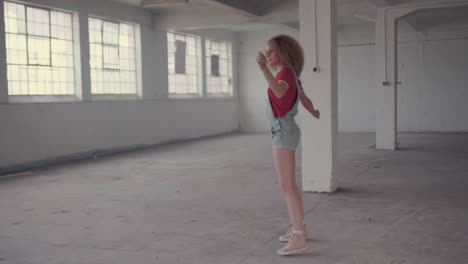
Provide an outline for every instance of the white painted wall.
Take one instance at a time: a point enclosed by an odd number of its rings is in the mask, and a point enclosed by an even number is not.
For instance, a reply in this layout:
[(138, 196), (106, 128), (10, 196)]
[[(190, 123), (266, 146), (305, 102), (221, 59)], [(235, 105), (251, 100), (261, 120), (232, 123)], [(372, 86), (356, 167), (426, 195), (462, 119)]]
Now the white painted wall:
[[(464, 117), (468, 112), (468, 38), (468, 29), (462, 25), (434, 28), (427, 36), (401, 24), (399, 35), (399, 78), (402, 83), (398, 90), (397, 127), (400, 132), (417, 132), (436, 131), (441, 132), (468, 131), (468, 120)], [(375, 46), (375, 30), (372, 24), (338, 27), (338, 129), (343, 132), (375, 132), (376, 120), (376, 97), (375, 90), (378, 81), (375, 76), (376, 55)], [(264, 42), (268, 37), (277, 33), (285, 33), (284, 29), (280, 28), (272, 32), (265, 31), (244, 33), (240, 35), (240, 77), (241, 131), (266, 132), (264, 109), (266, 97), (266, 85), (257, 68), (254, 55), (256, 50), (263, 48)], [(313, 93), (308, 95), (314, 100)]]
[(468, 131), (468, 122), (466, 118), (468, 111), (468, 39), (456, 39), (454, 40), (438, 40), (418, 42), (399, 43), (399, 78), (402, 83), (398, 88), (397, 131)]
[[(468, 123), (464, 117), (468, 110), (466, 102), (468, 98), (468, 75), (468, 31), (461, 29), (436, 28), (425, 34), (416, 32), (403, 23), (399, 29), (398, 60), (398, 67), (400, 84), (397, 94), (397, 130), (401, 132), (421, 132), (434, 131), (439, 132), (468, 131)], [(375, 45), (370, 41), (374, 29), (367, 26), (358, 27), (342, 29), (339, 33), (339, 54), (338, 59), (339, 93), (339, 127), (341, 131), (375, 131), (375, 83), (380, 80), (375, 80)]]
[(363, 44), (365, 45), (338, 46), (338, 127), (339, 131), (357, 131), (361, 132), (368, 131), (375, 131), (376, 114), (375, 89), (376, 85), (375, 70), (372, 66), (375, 65), (375, 45)]
[[(114, 2), (79, 0), (34, 0), (34, 2), (48, 6), (61, 8), (78, 12), (79, 16), (86, 17), (90, 14), (105, 17), (139, 23), (141, 27), (142, 49), (143, 100), (66, 102), (56, 103), (12, 104), (0, 103), (0, 168), (74, 154), (106, 149), (113, 149), (137, 145), (154, 144), (181, 139), (193, 138), (239, 130), (238, 97), (226, 99), (207, 98), (195, 99), (167, 99), (167, 44), (165, 31), (154, 30), (150, 13), (144, 10), (119, 4)], [(236, 35), (218, 30), (199, 32), (205, 35), (235, 42)], [(84, 71), (83, 76), (84, 86), (89, 78)], [(234, 68), (234, 86), (236, 88), (237, 72)], [(88, 45), (82, 38), (82, 48)], [(81, 63), (88, 63), (88, 59), (84, 57)], [(237, 46), (233, 44), (233, 49), (236, 54)], [(5, 71), (4, 64), (0, 70)]]

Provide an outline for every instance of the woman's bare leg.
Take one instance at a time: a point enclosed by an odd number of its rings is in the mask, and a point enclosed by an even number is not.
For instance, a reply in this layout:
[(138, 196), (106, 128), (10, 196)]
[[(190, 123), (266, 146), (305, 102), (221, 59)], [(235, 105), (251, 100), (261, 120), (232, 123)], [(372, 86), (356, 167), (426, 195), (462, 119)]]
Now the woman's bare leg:
[(296, 184), (295, 171), (295, 151), (289, 149), (281, 148), (279, 149), (273, 149), (273, 160), (274, 164), (278, 177), (280, 191), (284, 198), (286, 202), (288, 209), (291, 222), (294, 230), (298, 231), (303, 229), (303, 203), (301, 193)]

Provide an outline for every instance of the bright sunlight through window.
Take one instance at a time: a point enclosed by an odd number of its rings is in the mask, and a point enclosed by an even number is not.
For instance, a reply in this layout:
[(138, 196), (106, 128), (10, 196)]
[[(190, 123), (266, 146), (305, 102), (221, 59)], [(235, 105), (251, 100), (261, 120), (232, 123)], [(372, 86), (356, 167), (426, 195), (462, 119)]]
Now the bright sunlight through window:
[(232, 87), (232, 60), (231, 43), (222, 41), (218, 41), (209, 39), (206, 39), (205, 43), (206, 65), (207, 91), (208, 95), (213, 95), (228, 96), (232, 95), (233, 90)]
[(92, 94), (122, 95), (125, 94), (137, 94), (137, 79), (136, 40), (135, 36), (136, 26), (129, 24), (118, 22), (114, 22), (96, 18), (89, 18), (89, 32), (90, 54), (91, 78), (91, 88)]
[(6, 38), (8, 95), (75, 95), (75, 89), (73, 39), (72, 14), (58, 11), (4, 1), (4, 8), (5, 30)]
[(176, 95), (193, 95), (197, 96), (201, 94), (201, 84), (199, 60), (200, 57), (199, 52), (199, 48), (200, 42), (199, 37), (180, 33), (169, 32), (167, 33), (168, 45), (168, 68), (169, 90), (169, 94)]

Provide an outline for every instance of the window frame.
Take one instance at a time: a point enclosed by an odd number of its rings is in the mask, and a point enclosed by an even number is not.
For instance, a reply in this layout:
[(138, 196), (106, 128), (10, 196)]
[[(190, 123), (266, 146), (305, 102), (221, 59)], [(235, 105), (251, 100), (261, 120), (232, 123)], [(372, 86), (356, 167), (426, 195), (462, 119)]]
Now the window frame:
[[(5, 97), (6, 103), (41, 103), (64, 102), (77, 102), (82, 100), (82, 81), (80, 47), (79, 22), (78, 12), (70, 10), (27, 2), (12, 0), (4, 0), (2, 9), (5, 9), (6, 2), (24, 6), (25, 18), (25, 33), (10, 33), (6, 31), (5, 14), (5, 10), (3, 12), (3, 33), (6, 41), (7, 34), (12, 34), (25, 36), (26, 40), (26, 64), (24, 66), (57, 68), (63, 68), (52, 66), (52, 39), (63, 40), (59, 38), (53, 38), (52, 33), (51, 12), (54, 11), (69, 14), (71, 17), (71, 41), (73, 49), (73, 68), (72, 66), (74, 80), (73, 83), (73, 94), (68, 94), (24, 95), (11, 95), (9, 89), (8, 73), (7, 74)], [(28, 33), (28, 8), (40, 9), (47, 11), (49, 20), (48, 25), (49, 37), (40, 36)], [(29, 62), (29, 36), (40, 38), (47, 38), (49, 42), (49, 65), (37, 64), (33, 64)], [(8, 66), (11, 65), (23, 65), (21, 64), (9, 64), (5, 59), (5, 71), (8, 72)], [(5, 55), (7, 55), (8, 49), (5, 45)]]
[[(170, 93), (170, 75), (176, 75), (179, 73), (175, 73), (175, 67), (174, 69), (174, 73), (169, 73), (169, 61), (167, 62), (168, 70), (168, 83), (167, 94), (169, 99), (201, 99), (205, 97), (204, 80), (203, 81), (204, 76), (203, 71), (204, 66), (203, 61), (203, 37), (199, 35), (178, 31), (168, 30), (166, 33), (166, 38), (169, 33), (174, 34), (174, 46), (175, 44), (175, 36), (178, 35), (186, 37), (194, 37), (196, 46), (195, 48), (196, 56), (196, 65), (197, 67), (195, 76), (198, 78), (196, 84), (198, 93)], [(168, 60), (169, 60), (169, 46), (167, 46), (167, 52), (166, 52)], [(169, 44), (168, 38), (165, 43)], [(175, 51), (174, 53), (174, 59), (176, 58)], [(174, 62), (174, 68), (175, 66), (175, 60)], [(183, 74), (187, 76), (187, 73)]]
[[(206, 80), (206, 97), (211, 98), (227, 98), (225, 99), (233, 98), (235, 93), (234, 88), (234, 72), (233, 67), (234, 69), (233, 50), (233, 45), (231, 41), (222, 40), (214, 38), (208, 37), (204, 37), (204, 50), (205, 50), (204, 54), (205, 72), (204, 76)], [(211, 72), (211, 68), (206, 67), (207, 63), (207, 60), (211, 60), (211, 56), (215, 54), (209, 54), (206, 52), (207, 48), (207, 43), (208, 41), (227, 44), (227, 48), (226, 52), (227, 56), (226, 60), (227, 72), (226, 78), (228, 78), (228, 82), (230, 79), (230, 90), (226, 93), (209, 93), (209, 83), (208, 78), (212, 77)], [(220, 73), (220, 68), (218, 68), (219, 76), (213, 76), (220, 78), (224, 76)], [(220, 67), (221, 58), (219, 58), (218, 66)], [(220, 54), (217, 55), (220, 56)]]
[[(90, 64), (89, 72), (90, 84), (89, 91), (92, 101), (133, 100), (143, 100), (142, 77), (142, 68), (141, 63), (142, 59), (141, 54), (141, 29), (138, 23), (106, 17), (91, 14), (87, 14), (88, 25), (87, 29), (88, 37), (88, 42), (87, 44), (90, 51), (91, 49), (91, 44), (97, 44), (102, 46), (101, 54), (102, 52), (102, 68), (99, 70), (111, 72), (121, 72), (120, 65), (120, 44), (114, 46), (117, 47), (119, 64), (119, 69), (105, 68), (104, 65), (104, 46), (111, 46), (104, 43), (104, 22), (118, 24), (118, 31), (117, 35), (120, 39), (120, 24), (125, 24), (133, 27), (134, 33), (134, 45), (133, 49), (135, 50), (135, 82), (136, 86), (135, 93), (130, 94), (126, 93), (115, 94), (107, 93), (93, 93), (91, 73), (93, 69)], [(97, 19), (102, 21), (102, 27), (100, 31), (102, 40), (102, 43), (90, 42), (89, 37), (90, 30), (89, 19)]]
[[(25, 10), (25, 32), (24, 36), (26, 37), (26, 50), (27, 66), (44, 66), (53, 67), (52, 64), (52, 47), (51, 42), (52, 44), (51, 23), (51, 13), (52, 9), (48, 8), (40, 7), (35, 7), (29, 4), (24, 4)], [(28, 8), (43, 9), (41, 10), (47, 11), (48, 15), (49, 22), (48, 33), (48, 37), (41, 36), (39, 35), (29, 34), (28, 31)], [(42, 64), (31, 64), (30, 62), (29, 51), (29, 36), (31, 36), (37, 38), (48, 38), (49, 46), (49, 63), (48, 65)], [(18, 35), (22, 35), (24, 34), (18, 33), (16, 34)], [(69, 13), (72, 15), (74, 14)], [(4, 1), (7, 2), (9, 1)], [(73, 43), (73, 38), (72, 41)]]

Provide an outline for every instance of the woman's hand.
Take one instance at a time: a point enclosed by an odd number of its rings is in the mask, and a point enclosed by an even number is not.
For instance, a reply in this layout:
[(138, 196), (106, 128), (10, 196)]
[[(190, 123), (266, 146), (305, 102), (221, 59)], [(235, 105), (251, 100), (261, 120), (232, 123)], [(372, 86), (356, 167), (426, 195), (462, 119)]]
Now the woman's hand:
[(320, 111), (315, 109), (316, 110), (312, 111), (312, 115), (317, 119), (321, 118), (320, 117)]
[(266, 55), (261, 52), (259, 52), (257, 56), (257, 59), (256, 59), (259, 66), (261, 70), (263, 70), (267, 68), (266, 64), (267, 62)]

